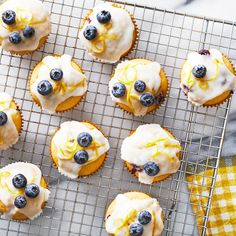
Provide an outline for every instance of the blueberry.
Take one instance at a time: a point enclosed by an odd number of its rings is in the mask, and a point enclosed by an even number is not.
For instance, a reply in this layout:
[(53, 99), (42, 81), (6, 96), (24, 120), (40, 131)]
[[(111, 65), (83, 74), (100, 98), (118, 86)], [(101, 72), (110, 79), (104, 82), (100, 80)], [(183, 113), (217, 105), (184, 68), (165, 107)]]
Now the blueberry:
[(108, 23), (111, 19), (111, 15), (109, 11), (103, 10), (98, 13), (97, 14), (97, 18), (98, 22), (100, 22), (102, 24)]
[(152, 106), (155, 102), (155, 98), (154, 95), (153, 95), (149, 93), (143, 93), (140, 98), (140, 101), (143, 106), (148, 107)]
[(16, 32), (12, 32), (9, 36), (9, 41), (13, 44), (19, 44), (22, 40), (21, 36), (19, 32), (15, 31)]
[(12, 180), (12, 183), (14, 187), (18, 189), (23, 188), (27, 185), (27, 181), (26, 177), (22, 174), (18, 174), (14, 176)]
[(205, 66), (203, 65), (197, 65), (193, 67), (192, 71), (193, 75), (197, 78), (203, 78), (206, 74), (207, 70)]
[(16, 19), (16, 14), (15, 12), (11, 10), (6, 10), (8, 11), (3, 12), (2, 16), (2, 20), (5, 24), (10, 25), (14, 24)]
[(35, 33), (35, 29), (34, 28), (30, 26), (26, 26), (23, 30), (23, 35), (25, 38), (29, 38), (33, 37)]
[(140, 212), (138, 216), (138, 221), (141, 223), (139, 224), (146, 225), (151, 222), (152, 218), (152, 216), (150, 212), (145, 210), (144, 210)]
[(93, 139), (92, 138), (92, 137), (89, 133), (83, 132), (79, 134), (77, 138), (78, 144), (82, 147), (89, 147), (87, 146), (91, 145)]
[(53, 90), (52, 85), (49, 81), (45, 80), (43, 80), (38, 84), (37, 89), (38, 93), (44, 96), (49, 95), (52, 91)]
[(87, 151), (83, 150), (80, 150), (76, 152), (74, 156), (74, 159), (76, 163), (80, 164), (80, 165), (85, 163), (87, 162), (89, 157)]
[(2, 126), (6, 124), (8, 119), (8, 118), (5, 112), (0, 112), (0, 126)]
[(134, 223), (130, 225), (129, 232), (130, 236), (141, 236), (143, 233), (143, 226), (141, 224), (137, 223)]
[(62, 70), (58, 68), (55, 68), (51, 70), (50, 74), (50, 78), (55, 81), (60, 81), (63, 77), (63, 71)]
[(86, 27), (83, 32), (84, 37), (88, 40), (92, 40), (96, 38), (97, 34), (97, 28), (95, 26), (90, 25), (86, 26)]
[(17, 196), (14, 201), (14, 205), (18, 208), (20, 209), (25, 207), (27, 203), (27, 201), (25, 197), (23, 196)]
[(144, 169), (145, 173), (149, 176), (154, 176), (158, 174), (160, 170), (159, 166), (154, 162), (150, 162), (152, 161), (148, 162), (144, 165)]
[(146, 88), (146, 86), (145, 82), (141, 81), (142, 80), (137, 80), (134, 85), (135, 90), (140, 93), (144, 92)]
[(40, 190), (38, 185), (34, 184), (29, 184), (31, 185), (27, 185), (25, 189), (25, 193), (27, 197), (32, 198), (36, 198), (39, 194)]
[(209, 50), (203, 49), (201, 49), (198, 53), (201, 55), (210, 55), (210, 54)]
[(124, 96), (126, 91), (126, 89), (125, 85), (119, 82), (115, 83), (113, 86), (112, 93), (114, 97), (119, 98)]

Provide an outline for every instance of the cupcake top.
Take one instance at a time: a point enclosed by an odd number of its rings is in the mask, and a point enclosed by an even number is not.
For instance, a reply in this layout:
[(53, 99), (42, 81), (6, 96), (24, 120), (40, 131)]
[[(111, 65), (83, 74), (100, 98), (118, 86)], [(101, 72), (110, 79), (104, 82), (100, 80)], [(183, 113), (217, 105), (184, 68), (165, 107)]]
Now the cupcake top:
[(132, 171), (135, 173), (138, 172), (138, 177), (140, 182), (147, 184), (152, 184), (156, 176), (158, 176), (175, 173), (179, 169), (180, 163), (178, 155), (181, 149), (180, 143), (172, 136), (158, 124), (146, 124), (138, 127), (133, 134), (132, 134), (124, 140), (121, 149), (121, 158), (134, 166)]
[(135, 26), (129, 13), (123, 8), (107, 3), (97, 5), (85, 19), (79, 34), (79, 37), (83, 45), (93, 57), (97, 58), (103, 62), (114, 63), (116, 62), (125, 54), (132, 48), (133, 42), (137, 39), (134, 39), (135, 35)]
[(39, 101), (42, 108), (43, 109), (50, 113), (54, 113), (58, 105), (65, 101), (69, 98), (75, 96), (82, 96), (86, 93), (87, 89), (87, 82), (85, 76), (79, 68), (75, 68), (73, 64), (72, 57), (68, 55), (63, 55), (61, 56), (47, 56), (35, 67), (38, 69), (36, 74), (37, 78), (35, 79), (31, 85), (31, 93), (36, 96)]
[(129, 60), (122, 62), (118, 65), (112, 78), (109, 83), (109, 89), (112, 100), (118, 103), (123, 104), (129, 107), (133, 112), (134, 116), (143, 116), (147, 114), (149, 107), (162, 102), (164, 98), (162, 93), (160, 91), (161, 83), (160, 72), (161, 68), (159, 63), (155, 62), (151, 62), (145, 63), (143, 59), (137, 59), (133, 60)]
[(227, 91), (230, 91), (234, 89), (236, 85), (236, 76), (228, 69), (223, 60), (222, 53), (215, 49), (209, 50), (202, 50), (198, 52), (191, 52), (188, 56), (187, 61), (185, 62), (181, 72), (181, 87), (187, 96), (189, 101), (198, 106), (202, 105), (212, 99), (222, 94)]
[(50, 33), (51, 29), (50, 17), (48, 11), (44, 7), (41, 1), (37, 0), (6, 0), (0, 7), (0, 14), (1, 18), (0, 29), (0, 41), (4, 49), (8, 51), (20, 52), (21, 51), (32, 51), (37, 49), (41, 38), (46, 37)]
[(4, 205), (8, 209), (5, 215), (11, 218), (13, 216), (17, 213), (21, 213), (27, 217), (32, 220), (41, 214), (43, 204), (48, 200), (50, 192), (49, 190), (41, 186), (41, 182), (42, 174), (38, 167), (30, 163), (17, 162), (6, 166), (0, 169), (0, 200)]
[(17, 142), (19, 138), (19, 134), (12, 117), (18, 113), (15, 106), (16, 105), (12, 106), (14, 102), (12, 97), (6, 93), (2, 92), (1, 94), (0, 92), (0, 150), (5, 150), (7, 149)]
[[(110, 234), (118, 236), (128, 235), (133, 236), (137, 235), (148, 236), (152, 235), (155, 236), (159, 236), (163, 230), (164, 227), (162, 219), (162, 209), (159, 204), (157, 200), (153, 198), (140, 199), (138, 200), (134, 199), (130, 199), (124, 194), (118, 194), (115, 200), (115, 209), (107, 219), (105, 225), (107, 232)], [(139, 234), (134, 234), (135, 230), (139, 232)]]
[(79, 176), (79, 172), (83, 165), (93, 162), (108, 151), (110, 147), (108, 141), (101, 132), (94, 126), (89, 123), (85, 122), (72, 121), (68, 121), (61, 124), (60, 128), (55, 134), (52, 139), (52, 141), (56, 148), (58, 161), (58, 168), (60, 173), (71, 178), (76, 178)]

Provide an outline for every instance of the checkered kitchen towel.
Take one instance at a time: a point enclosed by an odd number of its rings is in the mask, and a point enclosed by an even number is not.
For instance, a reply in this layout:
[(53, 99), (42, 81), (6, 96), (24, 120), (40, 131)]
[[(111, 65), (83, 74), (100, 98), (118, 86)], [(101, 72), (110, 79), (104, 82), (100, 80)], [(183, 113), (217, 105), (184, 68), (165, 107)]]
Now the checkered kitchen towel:
[[(217, 236), (236, 236), (236, 156), (228, 158), (221, 158), (215, 185), (209, 217), (206, 234), (208, 236), (212, 235)], [(205, 214), (208, 206), (209, 194), (212, 178), (213, 173), (213, 169), (208, 169), (208, 170), (200, 172), (196, 175), (191, 175), (187, 177), (189, 193), (190, 193), (190, 200), (192, 204), (194, 214), (196, 214), (196, 218), (198, 226), (199, 232), (200, 234), (202, 229)]]

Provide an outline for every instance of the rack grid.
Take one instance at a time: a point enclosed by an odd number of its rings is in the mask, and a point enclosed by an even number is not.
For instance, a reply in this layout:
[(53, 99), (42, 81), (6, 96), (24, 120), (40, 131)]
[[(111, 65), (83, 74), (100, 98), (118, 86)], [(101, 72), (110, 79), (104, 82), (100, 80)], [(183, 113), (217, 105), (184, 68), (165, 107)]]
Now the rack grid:
[[(158, 199), (164, 211), (165, 217), (165, 227), (163, 235), (198, 235), (198, 226), (202, 235), (206, 232), (209, 212), (225, 130), (230, 105), (229, 101), (217, 107), (209, 108), (195, 107), (190, 104), (179, 88), (179, 77), (181, 67), (188, 53), (203, 48), (216, 48), (227, 54), (235, 63), (236, 57), (236, 31), (234, 22), (224, 21), (174, 12), (135, 4), (113, 1), (129, 10), (135, 17), (140, 30), (140, 36), (135, 50), (130, 54), (129, 58), (140, 57), (158, 61), (163, 67), (170, 81), (170, 92), (164, 104), (153, 114), (138, 118), (125, 113), (115, 106), (108, 94), (108, 82), (115, 65), (104, 64), (91, 59), (82, 47), (78, 37), (79, 26), (82, 19), (91, 8), (100, 2), (99, 0), (43, 0), (45, 5), (51, 13), (52, 27), (52, 32), (45, 46), (29, 56), (12, 56), (1, 49), (0, 60), (0, 91), (5, 91), (12, 94), (21, 108), (24, 118), (24, 126), (20, 140), (13, 148), (0, 152), (1, 167), (9, 163), (20, 161), (32, 162), (40, 167), (49, 184), (51, 192), (50, 199), (42, 215), (34, 221), (21, 223), (7, 220), (1, 215), (0, 222), (0, 235), (61, 235), (81, 235), (107, 235), (104, 228), (104, 219), (105, 209), (117, 194), (132, 190), (143, 191)], [(151, 186), (140, 184), (124, 167), (120, 157), (120, 146), (124, 138), (133, 130), (143, 123), (158, 123), (171, 130), (176, 137), (180, 140), (183, 148), (180, 170), (166, 180)], [(75, 180), (71, 180), (58, 174), (57, 170), (53, 168), (49, 155), (49, 142), (52, 133), (63, 121), (72, 120), (89, 120), (98, 124), (109, 138), (111, 146), (108, 157), (102, 169), (92, 176)], [(66, 53), (73, 56), (82, 66), (89, 81), (89, 85), (87, 97), (78, 107), (67, 113), (51, 115), (41, 111), (32, 101), (27, 84), (28, 77), (32, 69), (45, 55), (54, 54), (61, 54)], [(197, 226), (192, 210), (187, 187), (186, 176), (190, 174), (199, 174), (199, 168), (204, 171), (208, 169), (214, 169), (208, 199), (209, 204), (206, 208), (206, 214), (202, 217), (205, 224)]]

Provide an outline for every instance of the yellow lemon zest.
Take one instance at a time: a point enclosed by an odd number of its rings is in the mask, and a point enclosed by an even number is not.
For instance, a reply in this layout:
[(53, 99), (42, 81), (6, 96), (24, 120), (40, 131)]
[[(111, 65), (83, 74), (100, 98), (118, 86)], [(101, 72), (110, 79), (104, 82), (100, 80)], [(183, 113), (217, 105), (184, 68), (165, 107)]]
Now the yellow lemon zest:
[(75, 89), (83, 84), (84, 84), (85, 79), (84, 77), (81, 81), (74, 85), (70, 87), (67, 87), (67, 91), (70, 92), (74, 91)]
[(199, 81), (198, 84), (201, 89), (206, 90), (207, 90), (209, 86), (207, 81)]
[(70, 138), (68, 138), (65, 143), (62, 147), (59, 147), (59, 151), (62, 155), (59, 156), (60, 159), (64, 160), (68, 160), (72, 159), (77, 151), (82, 150), (90, 150), (88, 149), (95, 151), (95, 157), (90, 157), (89, 159), (89, 163), (98, 157), (98, 148), (105, 146), (105, 144), (99, 144), (98, 142), (94, 141), (92, 143), (89, 147), (85, 148), (81, 147), (78, 143), (76, 139)]
[(216, 71), (214, 75), (209, 79), (206, 81), (212, 81), (216, 80), (217, 77), (219, 73), (219, 64), (221, 64), (223, 63), (218, 60), (219, 59), (214, 59), (213, 63), (216, 65)]
[(9, 172), (0, 172), (0, 185), (2, 188), (6, 188), (12, 195), (16, 196), (20, 195), (24, 193), (24, 189), (20, 189), (17, 191), (16, 192), (12, 191), (6, 182), (3, 183), (3, 178), (7, 178), (11, 176), (11, 173)]
[(154, 211), (152, 211), (153, 227), (152, 230), (152, 236), (155, 236), (156, 222), (156, 215)]
[(158, 142), (167, 142), (168, 140), (168, 138), (162, 138), (160, 139), (159, 139), (149, 142), (145, 145), (146, 148), (151, 147), (157, 145)]
[(136, 209), (132, 209), (125, 218), (125, 219), (118, 218), (117, 221), (119, 220), (122, 223), (116, 228), (115, 232), (115, 236), (118, 232), (118, 231), (124, 227), (129, 227), (127, 226), (131, 223), (130, 222), (134, 221), (134, 220), (137, 216), (137, 211)]
[(180, 150), (181, 150), (181, 146), (177, 144), (167, 144), (169, 143), (165, 144), (165, 147), (170, 148), (176, 148)]
[(99, 54), (104, 52), (106, 49), (106, 39), (116, 40), (119, 37), (115, 34), (108, 34), (108, 31), (112, 28), (112, 24), (110, 21), (108, 24), (104, 24), (99, 30), (99, 36), (93, 40), (91, 42), (92, 45), (90, 49), (92, 51)]
[(80, 149), (80, 146), (78, 144), (76, 139), (67, 138), (67, 139), (63, 147), (59, 147), (59, 151), (61, 152), (62, 156), (60, 156), (60, 159), (67, 160), (69, 160), (73, 158), (76, 151)]
[(11, 32), (15, 31), (19, 31), (23, 29), (27, 26), (33, 26), (35, 25), (44, 23), (47, 19), (48, 18), (44, 18), (43, 20), (38, 21), (34, 21), (32, 13), (21, 8), (17, 8), (16, 11), (16, 23), (13, 25), (6, 25), (2, 22), (1, 22), (3, 27), (9, 31)]

